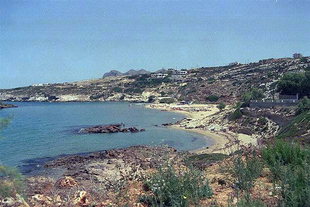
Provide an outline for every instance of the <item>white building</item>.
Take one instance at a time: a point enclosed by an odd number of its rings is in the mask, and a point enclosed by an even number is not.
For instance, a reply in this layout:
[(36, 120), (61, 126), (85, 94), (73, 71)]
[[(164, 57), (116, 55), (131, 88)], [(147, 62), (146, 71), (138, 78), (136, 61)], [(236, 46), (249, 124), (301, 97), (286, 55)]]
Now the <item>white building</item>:
[(164, 78), (168, 76), (168, 74), (164, 73), (152, 73), (151, 76), (153, 78), (158, 78), (159, 79)]

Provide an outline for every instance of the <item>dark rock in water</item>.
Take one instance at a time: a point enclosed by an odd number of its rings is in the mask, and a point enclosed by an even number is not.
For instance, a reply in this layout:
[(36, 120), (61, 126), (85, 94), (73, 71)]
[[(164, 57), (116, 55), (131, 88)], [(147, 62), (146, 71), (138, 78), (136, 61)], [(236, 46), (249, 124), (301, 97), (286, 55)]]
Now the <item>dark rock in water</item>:
[(8, 104), (0, 103), (0, 109), (9, 108), (14, 108), (18, 106), (12, 104)]
[(124, 133), (129, 132), (133, 133), (145, 131), (145, 129), (140, 129), (142, 130), (137, 129), (136, 127), (122, 128), (123, 124), (112, 124), (110, 125), (99, 125), (91, 127), (81, 129), (80, 132), (81, 133), (115, 133), (122, 132)]
[(162, 124), (162, 126), (170, 126), (174, 124), (172, 123), (166, 123)]

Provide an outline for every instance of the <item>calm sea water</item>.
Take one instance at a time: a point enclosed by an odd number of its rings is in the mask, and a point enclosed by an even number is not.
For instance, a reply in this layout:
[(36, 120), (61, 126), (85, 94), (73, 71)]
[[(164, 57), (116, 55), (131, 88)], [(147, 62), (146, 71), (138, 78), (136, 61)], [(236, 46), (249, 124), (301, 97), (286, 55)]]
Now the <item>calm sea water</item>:
[[(183, 115), (169, 112), (162, 112), (157, 110), (144, 108), (144, 106), (138, 104), (120, 103), (13, 103), (19, 106), (18, 108), (0, 110), (0, 117), (12, 117), (11, 124), (0, 133), (0, 163), (12, 166), (16, 166), (23, 165), (25, 160), (47, 157), (57, 156), (63, 154), (71, 154), (88, 152), (139, 145), (168, 145), (176, 148), (180, 150), (189, 150), (212, 144), (197, 134), (184, 131), (155, 126), (163, 123), (174, 122), (183, 118)], [(145, 128), (146, 132), (134, 133), (96, 134), (78, 134), (74, 131), (85, 126), (104, 124), (112, 124), (114, 123), (123, 123), (128, 127), (134, 126), (138, 128)]]

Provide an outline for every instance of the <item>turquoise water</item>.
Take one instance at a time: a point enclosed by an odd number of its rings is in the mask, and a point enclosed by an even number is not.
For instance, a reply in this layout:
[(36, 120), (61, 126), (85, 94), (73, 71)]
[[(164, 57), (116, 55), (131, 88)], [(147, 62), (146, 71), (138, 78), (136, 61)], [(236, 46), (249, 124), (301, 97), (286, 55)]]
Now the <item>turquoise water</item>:
[[(126, 147), (136, 145), (168, 145), (176, 148), (180, 150), (191, 150), (212, 144), (197, 134), (184, 131), (155, 126), (163, 123), (174, 122), (185, 117), (180, 114), (159, 111), (152, 109), (148, 109), (143, 106), (138, 104), (120, 103), (103, 103), (99, 102), (91, 103), (27, 103), (14, 103), (18, 108), (5, 109), (0, 111), (0, 117), (12, 117), (11, 124), (1, 132), (0, 143), (0, 162), (5, 165), (16, 166), (23, 165), (23, 161), (36, 158), (51, 157), (63, 154), (69, 154), (89, 152), (109, 149)], [(114, 123), (123, 123), (128, 127), (134, 126), (138, 128), (145, 128), (146, 132), (134, 133), (96, 134), (78, 134), (74, 131), (86, 126), (102, 124), (112, 124)]]

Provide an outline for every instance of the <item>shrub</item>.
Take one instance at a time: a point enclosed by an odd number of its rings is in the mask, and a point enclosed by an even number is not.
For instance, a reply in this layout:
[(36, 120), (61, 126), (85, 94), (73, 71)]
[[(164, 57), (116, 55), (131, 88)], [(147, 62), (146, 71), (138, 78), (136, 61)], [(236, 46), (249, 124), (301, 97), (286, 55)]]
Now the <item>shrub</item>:
[(282, 198), (280, 201), (280, 206), (309, 206), (310, 202), (310, 167), (309, 163), (302, 167), (299, 166), (294, 168), (290, 166), (281, 166), (280, 170), (281, 174), (281, 177), (279, 182), (275, 182), (280, 186), (280, 194)]
[(21, 194), (22, 194), (24, 187), (23, 177), (19, 172), (17, 169), (3, 166), (0, 166), (0, 198), (11, 197), (16, 195), (16, 193)]
[(153, 95), (151, 95), (150, 97), (149, 95), (148, 102), (149, 103), (153, 103), (156, 99), (157, 98)]
[(249, 106), (250, 102), (250, 100), (259, 100), (265, 97), (263, 93), (260, 89), (254, 88), (244, 94), (242, 98), (243, 104), (245, 106)]
[(192, 166), (199, 169), (203, 170), (204, 169), (211, 164), (216, 162), (221, 161), (228, 157), (229, 156), (224, 154), (218, 153), (214, 153), (210, 154), (200, 154), (189, 156), (186, 160), (186, 162), (185, 162), (187, 166)]
[(208, 101), (214, 102), (218, 101), (219, 97), (215, 95), (211, 95), (206, 98)]
[(310, 99), (307, 97), (305, 97), (299, 102), (296, 112), (297, 115), (302, 113), (305, 112), (309, 111), (310, 109)]
[(118, 87), (115, 87), (111, 90), (114, 92), (121, 93), (123, 91), (122, 88)]
[(291, 144), (281, 140), (277, 140), (272, 147), (270, 144), (267, 148), (263, 149), (262, 154), (263, 158), (269, 167), (272, 168), (278, 165), (278, 164), (282, 165), (301, 166), (303, 165), (304, 159), (305, 161), (307, 155), (306, 151), (301, 149), (299, 145), (295, 144)]
[[(277, 136), (279, 138), (291, 139), (294, 138), (307, 138), (305, 137), (301, 137), (300, 135), (306, 134), (309, 129), (310, 131), (310, 111), (308, 111), (300, 114), (293, 118), (293, 120), (286, 126), (281, 129)], [(305, 139), (305, 141), (309, 142), (309, 139)]]
[(173, 98), (163, 98), (158, 101), (161, 103), (165, 103), (170, 104), (175, 102), (175, 99)]
[(140, 88), (127, 88), (127, 90), (126, 88), (124, 92), (127, 93), (141, 93), (144, 91)]
[(191, 169), (182, 173), (183, 174), (179, 174), (170, 166), (164, 170), (164, 168), (160, 169), (158, 173), (154, 174), (145, 184), (146, 186), (152, 193), (151, 195), (143, 197), (139, 200), (152, 206), (162, 206), (181, 207), (185, 207), (191, 204), (198, 204), (199, 200), (203, 198), (207, 198), (212, 196), (212, 191), (208, 183), (208, 180), (203, 177), (202, 172), (197, 170)]
[(310, 69), (306, 68), (304, 73), (286, 73), (278, 82), (278, 91), (282, 94), (289, 94), (294, 95), (298, 93), (299, 93), (300, 97), (306, 96), (309, 95), (310, 89), (310, 81), (309, 70)]
[(230, 121), (233, 121), (241, 118), (242, 117), (242, 113), (239, 107), (235, 109), (235, 111), (230, 114), (228, 118)]
[(269, 145), (267, 148), (262, 151), (263, 158), (271, 171), (272, 175), (272, 180), (274, 184), (280, 187), (279, 193), (281, 197), (279, 205), (282, 206), (307, 206), (310, 202), (310, 154), (308, 150), (302, 149), (299, 145), (295, 144), (291, 144), (281, 140), (277, 140), (274, 146)]
[(250, 197), (251, 196), (247, 194), (239, 200), (238, 201), (235, 205), (229, 205), (229, 207), (266, 207), (266, 206), (262, 201), (258, 200), (256, 200)]
[(211, 84), (215, 82), (215, 79), (211, 77), (212, 78), (208, 78), (208, 84)]
[(226, 106), (225, 104), (221, 102), (217, 107), (221, 112)]
[(266, 125), (268, 122), (268, 120), (264, 117), (260, 117), (258, 120), (258, 124), (262, 125)]
[(260, 176), (262, 170), (263, 164), (254, 151), (253, 154), (248, 154), (250, 153), (245, 154), (245, 158), (244, 158), (240, 155), (237, 156), (233, 161), (232, 173), (234, 176), (236, 180), (235, 181), (236, 188), (242, 191), (249, 192), (249, 191), (253, 186), (255, 179)]

